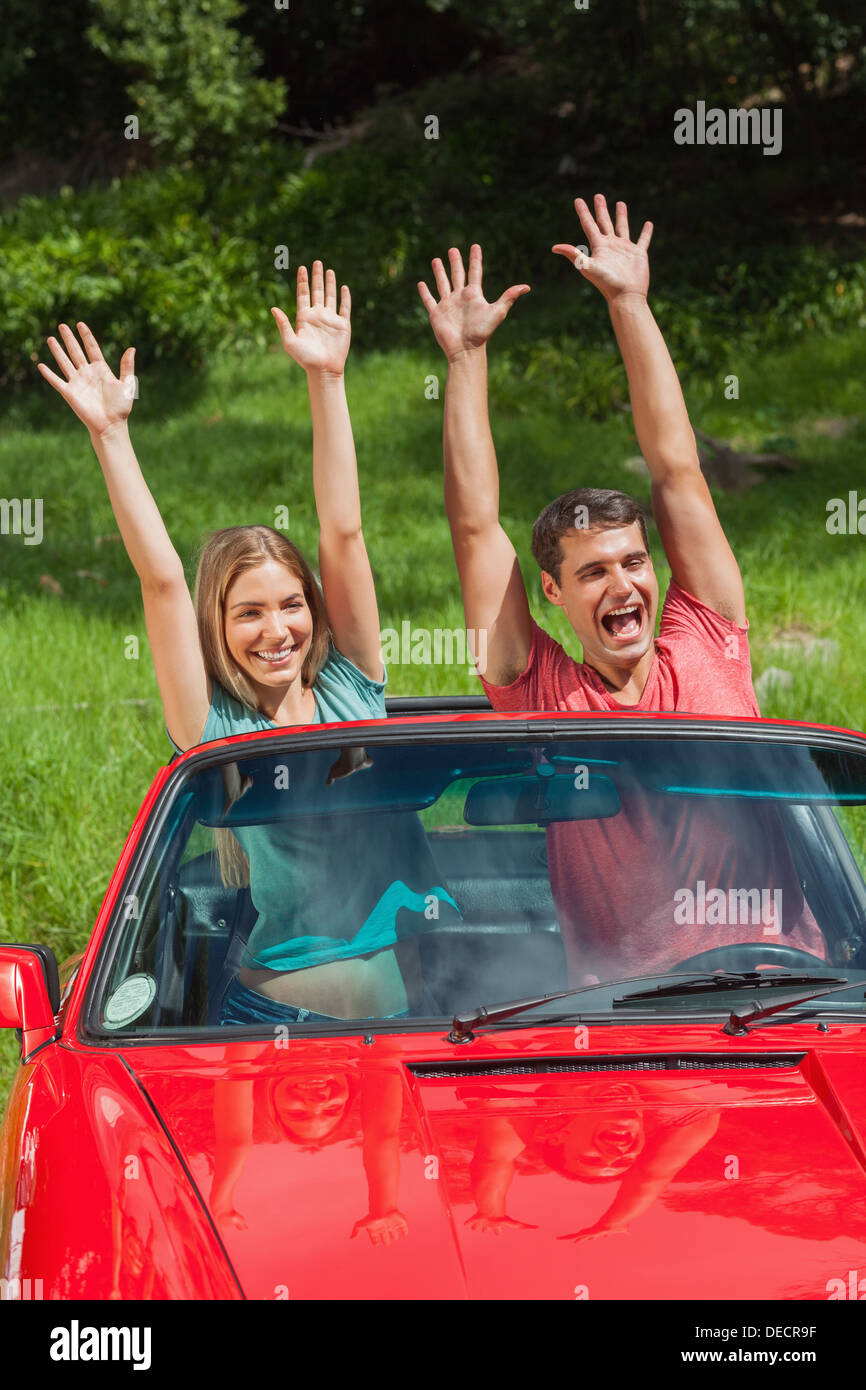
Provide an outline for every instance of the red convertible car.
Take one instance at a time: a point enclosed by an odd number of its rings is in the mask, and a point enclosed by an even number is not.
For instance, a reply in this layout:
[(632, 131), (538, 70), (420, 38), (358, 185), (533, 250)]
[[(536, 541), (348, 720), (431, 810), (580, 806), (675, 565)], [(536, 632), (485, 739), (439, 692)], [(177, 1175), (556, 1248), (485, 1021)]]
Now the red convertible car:
[[(84, 954), (60, 967), (44, 945), (0, 946), (0, 1026), (19, 1031), (21, 1059), (0, 1135), (0, 1275), (5, 1297), (60, 1299), (850, 1299), (866, 1294), (866, 736), (807, 724), (652, 715), (492, 714), (481, 699), (390, 701), (387, 720), (248, 734), (195, 747), (160, 770), (130, 831)], [(354, 1007), (344, 981), (363, 981), (370, 1007)]]

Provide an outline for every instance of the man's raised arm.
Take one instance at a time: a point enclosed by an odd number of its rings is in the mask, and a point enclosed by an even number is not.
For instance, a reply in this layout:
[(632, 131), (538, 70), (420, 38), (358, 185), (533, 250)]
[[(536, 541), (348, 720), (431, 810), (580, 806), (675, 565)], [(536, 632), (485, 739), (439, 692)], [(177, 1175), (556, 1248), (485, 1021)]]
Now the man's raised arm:
[(612, 222), (603, 195), (595, 195), (595, 219), (582, 198), (574, 203), (590, 248), (590, 257), (575, 246), (559, 244), (552, 249), (570, 258), (583, 276), (597, 287), (605, 297), (628, 376), (633, 416), (639, 444), (651, 475), (653, 512), (674, 580), (697, 599), (741, 627), (746, 623), (744, 592), (739, 568), (721, 525), (699, 462), (696, 445), (676, 371), (660, 330), (647, 303), (649, 272), (647, 252), (653, 225), (646, 222), (636, 243), (631, 242), (625, 203), (616, 203), (616, 226)]
[(432, 262), (439, 298), (438, 302), (422, 281), (417, 285), (436, 337), (448, 360), (444, 423), (445, 504), (463, 597), (466, 626), (475, 634), (486, 632), (486, 666), (482, 674), (494, 685), (510, 684), (527, 667), (531, 643), (531, 618), (515, 549), (499, 522), (499, 476), (487, 409), (487, 341), (528, 285), (512, 286), (492, 305), (483, 297), (481, 247), (471, 246), (468, 281), (459, 251), (453, 248), (449, 252), (451, 281), (439, 257)]

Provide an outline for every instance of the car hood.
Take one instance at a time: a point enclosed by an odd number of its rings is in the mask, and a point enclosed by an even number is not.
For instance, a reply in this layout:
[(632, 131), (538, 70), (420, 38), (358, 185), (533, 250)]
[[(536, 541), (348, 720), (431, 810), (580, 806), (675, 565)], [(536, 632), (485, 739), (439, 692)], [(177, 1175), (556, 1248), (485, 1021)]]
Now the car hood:
[(836, 1028), (818, 1053), (813, 1025), (801, 1049), (791, 1028), (772, 1028), (730, 1046), (709, 1030), (695, 1030), (688, 1046), (647, 1052), (647, 1033), (605, 1037), (605, 1053), (576, 1053), (573, 1030), (511, 1031), (445, 1052), (442, 1037), (298, 1040), (130, 1050), (125, 1056), (157, 1108), (209, 1213), (247, 1298), (818, 1299), (858, 1297), (860, 1271), (866, 1277), (866, 1084), (861, 1029)]

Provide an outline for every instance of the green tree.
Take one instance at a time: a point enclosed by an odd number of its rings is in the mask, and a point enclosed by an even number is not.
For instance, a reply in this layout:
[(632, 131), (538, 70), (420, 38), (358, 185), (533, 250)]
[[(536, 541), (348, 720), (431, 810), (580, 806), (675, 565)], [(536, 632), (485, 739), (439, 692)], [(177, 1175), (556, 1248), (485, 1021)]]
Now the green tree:
[(261, 141), (285, 107), (285, 82), (255, 77), (261, 58), (253, 41), (232, 26), (244, 10), (239, 0), (137, 0), (133, 6), (126, 0), (93, 0), (100, 20), (87, 29), (91, 44), (130, 74), (128, 92), (140, 121), (140, 134), (154, 149), (175, 160), (194, 156), (234, 165)]

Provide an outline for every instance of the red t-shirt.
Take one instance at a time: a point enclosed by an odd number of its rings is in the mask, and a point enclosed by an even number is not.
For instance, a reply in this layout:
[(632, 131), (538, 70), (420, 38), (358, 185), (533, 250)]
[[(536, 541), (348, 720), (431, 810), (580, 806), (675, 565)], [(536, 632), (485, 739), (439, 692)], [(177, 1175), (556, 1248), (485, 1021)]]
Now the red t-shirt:
[[(549, 874), (573, 982), (593, 973), (603, 979), (673, 968), (695, 953), (746, 940), (795, 946), (826, 959), (825, 941), (804, 898), (775, 807), (732, 799), (678, 798), (652, 791), (627, 778), (619, 783), (621, 809), (614, 817), (553, 824), (547, 830)], [(528, 667), (510, 686), (495, 686), (481, 678), (494, 709), (506, 711), (547, 710), (592, 711), (683, 711), (706, 716), (748, 717), (760, 715), (751, 677), (747, 629), (721, 616), (671, 581), (664, 603), (653, 663), (639, 704), (627, 707), (617, 701), (591, 666), (574, 661), (554, 639), (534, 622)], [(725, 904), (706, 907), (708, 892), (723, 889)], [(683, 889), (692, 894), (695, 922), (688, 922)], [(744, 893), (758, 892), (746, 912)]]
[(659, 634), (655, 642), (656, 654), (639, 704), (626, 707), (609, 692), (593, 667), (577, 662), (533, 620), (531, 649), (527, 669), (509, 686), (495, 686), (480, 678), (495, 710), (543, 710), (601, 711), (627, 709), (638, 711), (683, 711), (702, 715), (760, 716), (752, 681), (747, 629), (719, 615), (671, 580), (663, 606)]

